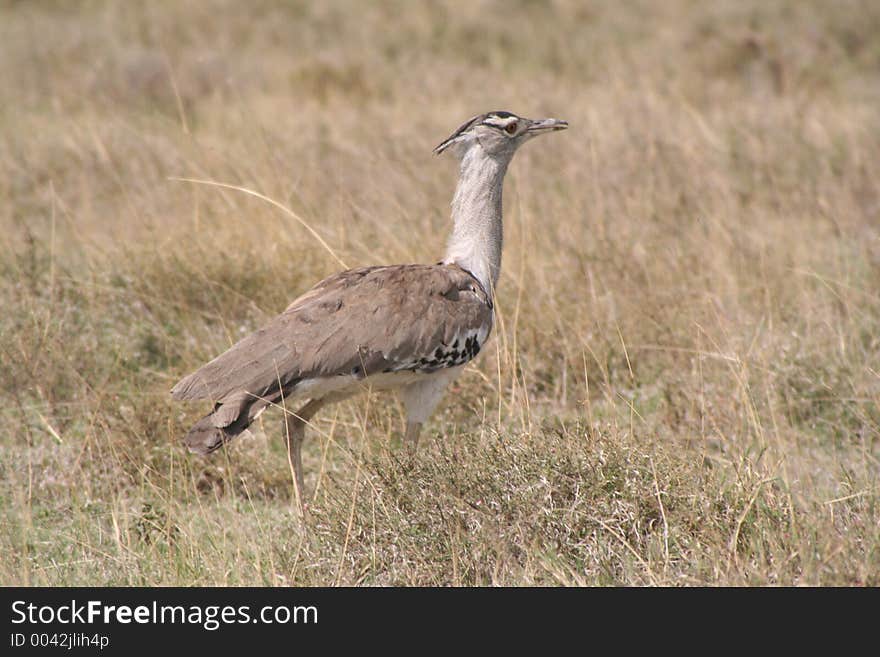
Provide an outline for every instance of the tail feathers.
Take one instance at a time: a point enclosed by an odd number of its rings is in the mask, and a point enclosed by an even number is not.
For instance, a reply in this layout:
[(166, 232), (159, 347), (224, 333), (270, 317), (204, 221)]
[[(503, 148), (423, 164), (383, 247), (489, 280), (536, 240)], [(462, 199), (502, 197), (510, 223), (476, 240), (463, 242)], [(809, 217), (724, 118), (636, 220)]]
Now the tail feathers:
[(184, 442), (190, 451), (204, 456), (211, 453), (220, 447), (233, 436), (227, 436), (225, 428), (215, 427), (213, 420), (213, 412), (200, 420), (193, 426), (184, 438)]
[(233, 422), (226, 426), (218, 427), (218, 412), (224, 407), (220, 406), (217, 410), (205, 416), (193, 426), (184, 438), (184, 442), (190, 451), (204, 456), (216, 451), (224, 444), (244, 431), (250, 423), (247, 413), (242, 414)]
[(232, 396), (227, 400), (216, 404), (214, 410), (196, 423), (185, 436), (184, 441), (189, 450), (200, 455), (207, 455), (217, 450), (224, 444), (245, 431), (267, 406), (280, 397), (280, 393), (271, 398), (261, 398), (244, 392)]

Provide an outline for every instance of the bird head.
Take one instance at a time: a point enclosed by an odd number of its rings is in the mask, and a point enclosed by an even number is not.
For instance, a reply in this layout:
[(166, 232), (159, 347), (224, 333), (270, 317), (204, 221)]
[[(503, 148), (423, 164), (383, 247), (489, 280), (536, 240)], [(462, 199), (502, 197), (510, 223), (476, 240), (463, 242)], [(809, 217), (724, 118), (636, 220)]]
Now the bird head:
[(518, 147), (535, 136), (568, 128), (567, 121), (552, 118), (538, 119), (523, 118), (506, 111), (494, 111), (475, 116), (464, 123), (451, 135), (437, 146), (433, 152), (437, 155), (451, 148), (461, 159), (467, 151), (476, 146), (482, 148), (490, 157), (511, 157)]

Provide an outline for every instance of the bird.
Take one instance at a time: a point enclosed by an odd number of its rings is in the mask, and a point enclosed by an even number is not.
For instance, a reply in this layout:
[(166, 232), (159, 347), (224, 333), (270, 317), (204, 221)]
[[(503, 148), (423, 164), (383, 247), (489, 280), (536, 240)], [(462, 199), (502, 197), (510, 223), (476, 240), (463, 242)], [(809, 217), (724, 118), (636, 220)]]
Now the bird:
[(407, 415), (404, 442), (410, 455), (415, 455), (422, 427), (436, 407), (448, 386), (479, 353), (492, 332), (495, 313), (494, 295), (500, 272), (503, 240), (502, 195), (505, 173), (518, 148), (534, 137), (568, 128), (568, 121), (553, 118), (527, 119), (507, 111), (493, 111), (470, 117), (433, 150), (434, 154), (455, 153), (459, 162), (459, 176), (452, 202), (453, 227), (444, 258), (439, 263), (373, 266), (351, 269), (329, 276), (294, 300), (281, 314), (175, 384), (170, 393), (175, 401), (211, 401), (212, 410), (192, 426), (183, 441), (192, 453), (208, 455), (242, 433), (270, 406), (283, 407), (288, 456), (294, 472), (296, 498), (304, 505), (302, 450), (306, 426), (321, 408), (367, 390), (397, 390)]

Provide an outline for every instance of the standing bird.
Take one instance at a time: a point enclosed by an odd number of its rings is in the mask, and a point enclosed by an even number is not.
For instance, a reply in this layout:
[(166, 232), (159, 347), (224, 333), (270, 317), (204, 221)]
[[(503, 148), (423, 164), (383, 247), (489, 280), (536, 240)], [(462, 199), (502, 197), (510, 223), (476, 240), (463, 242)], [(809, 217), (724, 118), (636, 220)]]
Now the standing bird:
[(268, 406), (309, 400), (295, 412), (285, 412), (287, 444), (294, 471), (297, 497), (302, 500), (304, 490), (301, 451), (306, 425), (321, 407), (371, 388), (375, 390), (397, 389), (407, 413), (405, 440), (411, 453), (415, 453), (421, 428), (438, 403), (446, 387), (479, 352), (491, 333), (494, 316), (493, 295), (500, 270), (502, 247), (502, 187), (507, 167), (519, 146), (538, 135), (567, 128), (567, 122), (555, 119), (531, 120), (501, 110), (472, 117), (433, 150), (436, 155), (450, 149), (460, 159), (460, 176), (452, 203), (453, 230), (444, 260), (436, 265), (417, 264), (367, 267), (343, 271), (324, 280), (294, 301), (279, 316), (179, 382), (170, 391), (175, 400), (211, 400), (214, 409), (194, 425), (184, 439), (191, 452), (209, 454), (245, 430)]

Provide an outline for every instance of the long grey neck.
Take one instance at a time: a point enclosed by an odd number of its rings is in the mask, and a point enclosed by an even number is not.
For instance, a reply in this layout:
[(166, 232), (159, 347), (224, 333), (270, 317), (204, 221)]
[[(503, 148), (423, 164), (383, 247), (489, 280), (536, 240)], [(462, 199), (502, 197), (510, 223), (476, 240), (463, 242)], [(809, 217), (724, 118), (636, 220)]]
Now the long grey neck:
[(444, 262), (457, 264), (472, 273), (480, 282), (487, 293), (491, 294), (500, 274), (503, 235), (502, 222), (502, 187), (509, 159), (500, 160), (488, 156), (479, 144), (474, 144), (464, 155), (461, 161), (460, 177), (452, 203), (453, 231), (449, 241)]

